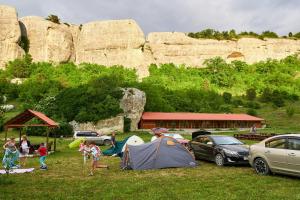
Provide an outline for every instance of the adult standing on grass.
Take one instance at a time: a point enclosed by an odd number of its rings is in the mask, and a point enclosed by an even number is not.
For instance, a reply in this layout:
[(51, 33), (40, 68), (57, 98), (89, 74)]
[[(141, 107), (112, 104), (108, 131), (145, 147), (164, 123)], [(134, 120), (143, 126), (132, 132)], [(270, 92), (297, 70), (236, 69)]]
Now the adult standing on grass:
[(113, 147), (115, 147), (116, 141), (115, 131), (113, 131), (111, 137), (111, 143)]
[(257, 131), (256, 126), (254, 123), (250, 130), (250, 133), (255, 134), (256, 134)]
[(15, 138), (10, 138), (9, 141), (4, 144), (3, 147), (5, 149), (5, 153), (2, 161), (4, 168), (7, 170), (14, 168), (18, 168), (19, 167), (16, 163), (17, 160), (18, 162), (19, 157), (19, 153), (15, 143)]
[(19, 149), (20, 153), (19, 158), (20, 156), (20, 162), (21, 166), (25, 167), (26, 165), (26, 160), (29, 153), (29, 150), (31, 145), (29, 140), (28, 139), (26, 135), (23, 135), (21, 140), (19, 144)]

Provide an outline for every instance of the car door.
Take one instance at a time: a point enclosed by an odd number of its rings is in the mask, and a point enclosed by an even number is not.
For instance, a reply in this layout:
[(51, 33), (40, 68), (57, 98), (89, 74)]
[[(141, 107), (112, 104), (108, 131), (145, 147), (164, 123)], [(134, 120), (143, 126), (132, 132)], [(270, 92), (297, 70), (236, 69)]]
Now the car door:
[(210, 160), (212, 160), (213, 161), (215, 157), (214, 152), (214, 143), (212, 139), (208, 136), (204, 136), (202, 142), (202, 146), (203, 152), (205, 159)]
[(287, 155), (286, 157), (287, 151), (287, 139), (283, 137), (284, 138), (277, 138), (270, 140), (265, 143), (265, 147), (266, 147), (263, 153), (271, 169), (281, 171), (286, 169), (287, 165)]
[(296, 137), (292, 138), (288, 138), (288, 142), (287, 159), (287, 170), (292, 172), (299, 173), (300, 175), (300, 138), (295, 138)]
[(209, 137), (205, 136), (199, 136), (195, 138), (194, 138), (192, 142), (191, 143), (192, 147), (194, 151), (195, 157), (198, 158), (209, 160), (213, 159), (212, 158), (213, 150), (212, 140)]
[(203, 159), (203, 153), (201, 145), (202, 145), (201, 140), (202, 142), (202, 136), (197, 136), (199, 137), (193, 138), (193, 139), (190, 144), (191, 144), (191, 148), (192, 148), (196, 158), (198, 159), (201, 158)]

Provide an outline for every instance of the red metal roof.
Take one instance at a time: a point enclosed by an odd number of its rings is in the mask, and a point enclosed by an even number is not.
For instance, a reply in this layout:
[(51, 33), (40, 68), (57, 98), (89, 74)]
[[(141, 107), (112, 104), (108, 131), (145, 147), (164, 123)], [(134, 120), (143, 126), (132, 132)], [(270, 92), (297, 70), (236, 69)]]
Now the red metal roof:
[(217, 121), (221, 120), (232, 121), (264, 121), (264, 119), (252, 116), (245, 114), (222, 114), (202, 113), (188, 113), (178, 112), (174, 113), (156, 112), (144, 112), (142, 116), (143, 121), (144, 120), (208, 120)]
[[(6, 122), (4, 125), (5, 128), (21, 127), (28, 126), (40, 126), (53, 127), (58, 127), (58, 123), (57, 123), (51, 119), (41, 112), (35, 111), (28, 109)], [(35, 117), (43, 122), (43, 124), (24, 124), (34, 118)]]

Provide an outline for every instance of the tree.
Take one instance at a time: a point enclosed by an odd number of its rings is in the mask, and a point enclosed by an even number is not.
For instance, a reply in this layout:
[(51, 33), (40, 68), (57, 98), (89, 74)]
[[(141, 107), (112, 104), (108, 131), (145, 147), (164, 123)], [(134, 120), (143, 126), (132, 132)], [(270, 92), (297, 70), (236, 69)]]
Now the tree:
[(232, 95), (232, 94), (228, 92), (224, 92), (223, 95), (223, 99), (225, 103), (230, 104), (231, 103)]
[(278, 38), (278, 36), (275, 32), (269, 31), (266, 31), (262, 32), (261, 36), (264, 38)]
[(293, 33), (291, 32), (289, 32), (288, 36), (291, 37), (293, 37)]
[(257, 111), (254, 109), (251, 108), (247, 110), (247, 113), (248, 115), (257, 116)]
[(15, 59), (14, 61), (10, 61), (7, 65), (7, 69), (8, 73), (12, 75), (15, 78), (26, 78), (30, 76), (31, 72), (31, 68), (32, 58), (30, 54), (26, 54), (20, 59)]
[(249, 88), (251, 89), (247, 89), (246, 92), (246, 98), (251, 101), (253, 101), (256, 97), (256, 90), (253, 88)]
[(45, 19), (48, 20), (54, 23), (59, 24), (60, 24), (60, 20), (58, 16), (51, 14)]

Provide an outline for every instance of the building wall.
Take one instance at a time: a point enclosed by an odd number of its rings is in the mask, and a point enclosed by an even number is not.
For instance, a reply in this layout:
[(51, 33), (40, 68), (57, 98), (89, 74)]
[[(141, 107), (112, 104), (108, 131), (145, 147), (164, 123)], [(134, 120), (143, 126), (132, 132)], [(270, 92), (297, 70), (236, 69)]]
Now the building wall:
[(171, 128), (175, 128), (180, 129), (180, 128), (185, 129), (212, 128), (249, 128), (253, 126), (255, 124), (257, 128), (261, 128), (263, 126), (262, 125), (261, 121), (212, 121), (192, 120), (181, 120), (183, 121), (175, 120), (141, 120), (140, 124), (140, 128), (143, 129), (149, 129), (157, 127)]

